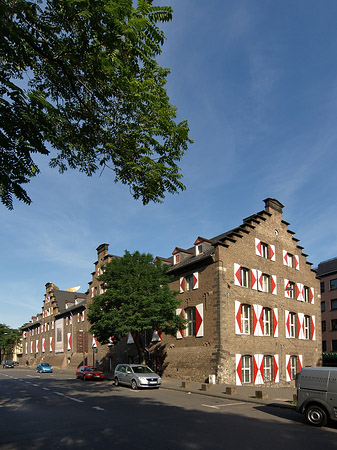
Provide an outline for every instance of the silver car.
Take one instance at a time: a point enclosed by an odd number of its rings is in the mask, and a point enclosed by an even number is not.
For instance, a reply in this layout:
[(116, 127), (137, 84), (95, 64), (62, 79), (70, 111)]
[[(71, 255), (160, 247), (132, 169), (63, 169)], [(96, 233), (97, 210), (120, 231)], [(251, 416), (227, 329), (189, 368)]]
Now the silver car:
[(117, 386), (121, 384), (130, 386), (134, 390), (141, 387), (150, 388), (158, 388), (161, 384), (161, 378), (146, 365), (138, 364), (120, 364), (116, 366), (114, 374), (115, 385)]

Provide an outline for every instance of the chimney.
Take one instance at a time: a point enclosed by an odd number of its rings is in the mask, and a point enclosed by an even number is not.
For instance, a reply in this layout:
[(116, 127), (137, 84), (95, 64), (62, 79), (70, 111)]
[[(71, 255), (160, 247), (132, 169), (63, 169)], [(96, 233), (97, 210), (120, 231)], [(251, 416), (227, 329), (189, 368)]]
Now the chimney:
[(282, 213), (284, 205), (281, 204), (277, 199), (267, 198), (264, 200), (265, 204), (265, 211), (269, 213), (277, 212), (278, 213), (282, 215)]

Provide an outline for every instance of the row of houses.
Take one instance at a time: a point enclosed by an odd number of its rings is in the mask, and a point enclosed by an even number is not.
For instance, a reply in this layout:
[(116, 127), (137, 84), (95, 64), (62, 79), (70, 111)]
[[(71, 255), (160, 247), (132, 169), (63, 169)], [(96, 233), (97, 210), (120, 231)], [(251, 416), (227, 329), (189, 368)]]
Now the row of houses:
[[(287, 222), (282, 219), (283, 206), (277, 199), (266, 198), (263, 210), (244, 219), (238, 227), (212, 238), (193, 237), (189, 248), (175, 247), (170, 257), (155, 257), (165, 263), (172, 278), (171, 288), (179, 292), (180, 305), (176, 312), (187, 319), (187, 329), (179, 330), (176, 336), (167, 336), (155, 330), (145, 336), (150, 362), (156, 370), (167, 376), (188, 380), (205, 381), (211, 376), (219, 382), (234, 385), (248, 384), (281, 386), (292, 383), (303, 365), (320, 365), (322, 352), (320, 284), (315, 271)], [(31, 364), (43, 360), (60, 367), (75, 367), (83, 363), (99, 365), (106, 370), (112, 370), (116, 364), (135, 360), (137, 354), (131, 332), (116, 345), (100, 345), (90, 333), (90, 327), (86, 315), (88, 306), (95, 295), (99, 295), (102, 291), (98, 277), (102, 272), (102, 266), (115, 256), (109, 253), (108, 243), (97, 247), (97, 258), (87, 292), (62, 291), (50, 282), (46, 284), (46, 291), (41, 312), (23, 326), (23, 360)]]

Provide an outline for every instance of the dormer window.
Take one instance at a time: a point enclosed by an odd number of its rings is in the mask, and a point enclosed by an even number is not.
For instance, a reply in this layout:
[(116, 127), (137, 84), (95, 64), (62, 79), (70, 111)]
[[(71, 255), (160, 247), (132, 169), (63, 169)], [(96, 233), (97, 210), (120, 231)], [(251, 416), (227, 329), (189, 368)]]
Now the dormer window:
[(176, 254), (175, 256), (174, 254), (174, 265), (178, 264), (179, 262), (180, 264), (180, 254)]
[(203, 253), (203, 246), (202, 244), (198, 244), (196, 247), (196, 255), (200, 255), (199, 254)]

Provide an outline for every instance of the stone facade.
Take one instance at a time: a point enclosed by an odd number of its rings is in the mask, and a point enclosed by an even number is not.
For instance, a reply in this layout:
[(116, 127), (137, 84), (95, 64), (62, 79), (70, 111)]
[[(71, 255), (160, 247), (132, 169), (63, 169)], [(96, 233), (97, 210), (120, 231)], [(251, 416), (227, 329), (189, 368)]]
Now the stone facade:
[[(283, 205), (275, 199), (267, 198), (265, 202), (265, 209), (243, 220), (242, 224), (236, 228), (210, 239), (198, 237), (191, 248), (185, 249), (176, 247), (169, 258), (156, 257), (169, 266), (168, 270), (172, 277), (171, 288), (176, 291), (181, 303), (176, 313), (184, 316), (188, 322), (186, 330), (179, 330), (176, 336), (162, 335), (159, 329), (145, 335), (150, 360), (155, 370), (168, 377), (201, 381), (211, 379), (232, 385), (248, 384), (281, 386), (294, 383), (295, 376), (302, 366), (321, 364), (321, 321), (319, 283), (315, 272), (289, 226), (282, 218)], [(43, 311), (24, 327), (24, 358), (36, 363), (41, 359), (62, 367), (96, 363), (103, 369), (112, 371), (116, 364), (136, 360), (137, 353), (130, 334), (122, 339), (114, 346), (100, 345), (89, 332), (90, 326), (86, 318), (86, 311), (94, 296), (100, 294), (104, 288), (97, 279), (102, 272), (102, 266), (116, 256), (108, 254), (108, 244), (102, 244), (97, 249), (97, 259), (88, 290), (85, 294), (81, 294), (58, 290), (52, 283), (47, 283)]]

